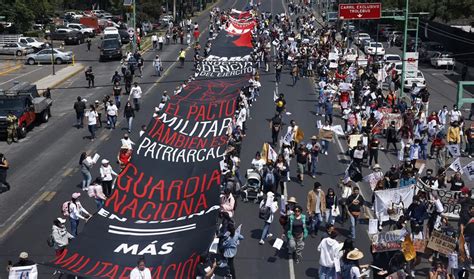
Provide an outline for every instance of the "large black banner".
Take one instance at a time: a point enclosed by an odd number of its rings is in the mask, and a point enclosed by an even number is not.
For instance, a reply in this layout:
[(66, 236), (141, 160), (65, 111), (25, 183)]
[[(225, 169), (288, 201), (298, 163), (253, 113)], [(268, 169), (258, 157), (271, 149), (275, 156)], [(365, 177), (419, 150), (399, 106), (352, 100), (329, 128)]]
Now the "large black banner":
[[(97, 278), (101, 277), (116, 278), (127, 278), (140, 256), (145, 258), (154, 278), (192, 278), (201, 253), (208, 250), (216, 229), (217, 215), (219, 210), (220, 178), (219, 162), (225, 153), (227, 139), (226, 135), (236, 109), (236, 100), (240, 88), (247, 85), (252, 68), (252, 64), (241, 57), (231, 57), (242, 48), (249, 52), (249, 47), (236, 47), (224, 57), (213, 57), (200, 65), (195, 80), (191, 82), (177, 95), (172, 97), (160, 115), (150, 121), (146, 132), (139, 140), (134, 149), (131, 162), (126, 166), (117, 179), (115, 189), (103, 208), (86, 225), (83, 231), (60, 256), (56, 257), (52, 263), (55, 267), (80, 276)], [(224, 35), (219, 37), (215, 41), (218, 46), (220, 38), (228, 38)]]

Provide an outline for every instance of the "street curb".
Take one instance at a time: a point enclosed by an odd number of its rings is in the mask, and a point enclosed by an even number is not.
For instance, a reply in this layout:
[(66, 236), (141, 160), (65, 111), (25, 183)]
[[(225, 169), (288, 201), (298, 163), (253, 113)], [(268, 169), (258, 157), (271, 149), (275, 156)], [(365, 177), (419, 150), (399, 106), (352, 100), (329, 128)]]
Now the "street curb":
[[(74, 71), (66, 76), (60, 80), (48, 86), (50, 88), (55, 89), (53, 88), (61, 84), (65, 81), (72, 77), (84, 69), (86, 67), (82, 64), (81, 63), (77, 70)], [(47, 89), (45, 88), (38, 88), (41, 89)]]
[(1, 72), (0, 71), (0, 76), (4, 75), (17, 70), (21, 68), (22, 67), (24, 66), (22, 64), (18, 64), (16, 65), (7, 67), (7, 69)]

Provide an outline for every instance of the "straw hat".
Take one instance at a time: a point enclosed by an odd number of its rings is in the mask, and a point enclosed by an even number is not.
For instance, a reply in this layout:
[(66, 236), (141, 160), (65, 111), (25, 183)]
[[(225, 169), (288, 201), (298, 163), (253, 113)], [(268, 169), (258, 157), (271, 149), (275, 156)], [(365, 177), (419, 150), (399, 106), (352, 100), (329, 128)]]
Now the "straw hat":
[(364, 256), (362, 252), (356, 249), (351, 251), (347, 254), (347, 259), (352, 260), (359, 260), (363, 258)]
[(297, 203), (296, 198), (292, 196), (292, 197), (289, 198), (287, 202), (290, 203)]
[(28, 259), (29, 256), (27, 252), (21, 252), (19, 256), (20, 259)]
[(311, 138), (311, 140), (316, 140), (319, 138), (315, 135), (314, 134)]

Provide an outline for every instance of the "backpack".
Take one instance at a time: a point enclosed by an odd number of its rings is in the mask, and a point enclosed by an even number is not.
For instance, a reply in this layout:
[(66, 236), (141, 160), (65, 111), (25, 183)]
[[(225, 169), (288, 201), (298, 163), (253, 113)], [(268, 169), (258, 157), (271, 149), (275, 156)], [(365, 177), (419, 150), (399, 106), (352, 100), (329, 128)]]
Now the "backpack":
[(266, 206), (266, 202), (264, 202), (262, 206), (259, 209), (259, 218), (265, 220), (265, 221), (269, 219), (271, 214), (271, 210), (269, 206)]
[(264, 183), (265, 181), (265, 185), (273, 185), (274, 183), (274, 179), (275, 181), (274, 175), (272, 171), (267, 171), (267, 174), (266, 172)]
[(70, 213), (70, 205), (71, 201), (67, 201), (65, 202), (64, 202), (62, 206), (62, 211), (61, 209), (63, 216), (68, 217)]
[(47, 245), (50, 247), (53, 247), (55, 243), (54, 239), (52, 234), (50, 234), (47, 240), (45, 241), (47, 241)]

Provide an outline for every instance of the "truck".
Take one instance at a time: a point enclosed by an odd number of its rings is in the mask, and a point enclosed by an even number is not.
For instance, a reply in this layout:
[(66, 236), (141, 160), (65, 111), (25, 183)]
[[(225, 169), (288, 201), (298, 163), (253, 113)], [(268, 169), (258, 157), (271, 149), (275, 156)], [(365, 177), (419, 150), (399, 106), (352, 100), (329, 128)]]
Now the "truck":
[(0, 46), (1, 46), (12, 43), (21, 43), (33, 48), (37, 51), (44, 48), (47, 45), (43, 42), (39, 42), (36, 38), (29, 37), (25, 37), (21, 34), (14, 34), (10, 35), (0, 35)]
[(0, 46), (11, 43), (15, 43), (19, 42), (19, 39), (24, 36), (21, 34), (11, 34), (9, 35), (0, 35)]
[(101, 31), (99, 24), (99, 21), (97, 17), (87, 16), (86, 16), (79, 19), (79, 23), (90, 28), (92, 28), (95, 30), (95, 34), (99, 34)]
[(51, 108), (53, 100), (47, 97), (41, 96), (38, 92), (36, 85), (26, 82), (22, 82), (14, 85), (10, 88), (5, 90), (0, 89), (0, 134), (6, 137), (8, 124), (6, 119), (9, 112), (13, 113), (18, 119), (18, 137), (23, 138), (27, 135), (28, 130), (32, 128), (34, 124), (48, 122), (51, 115)]

